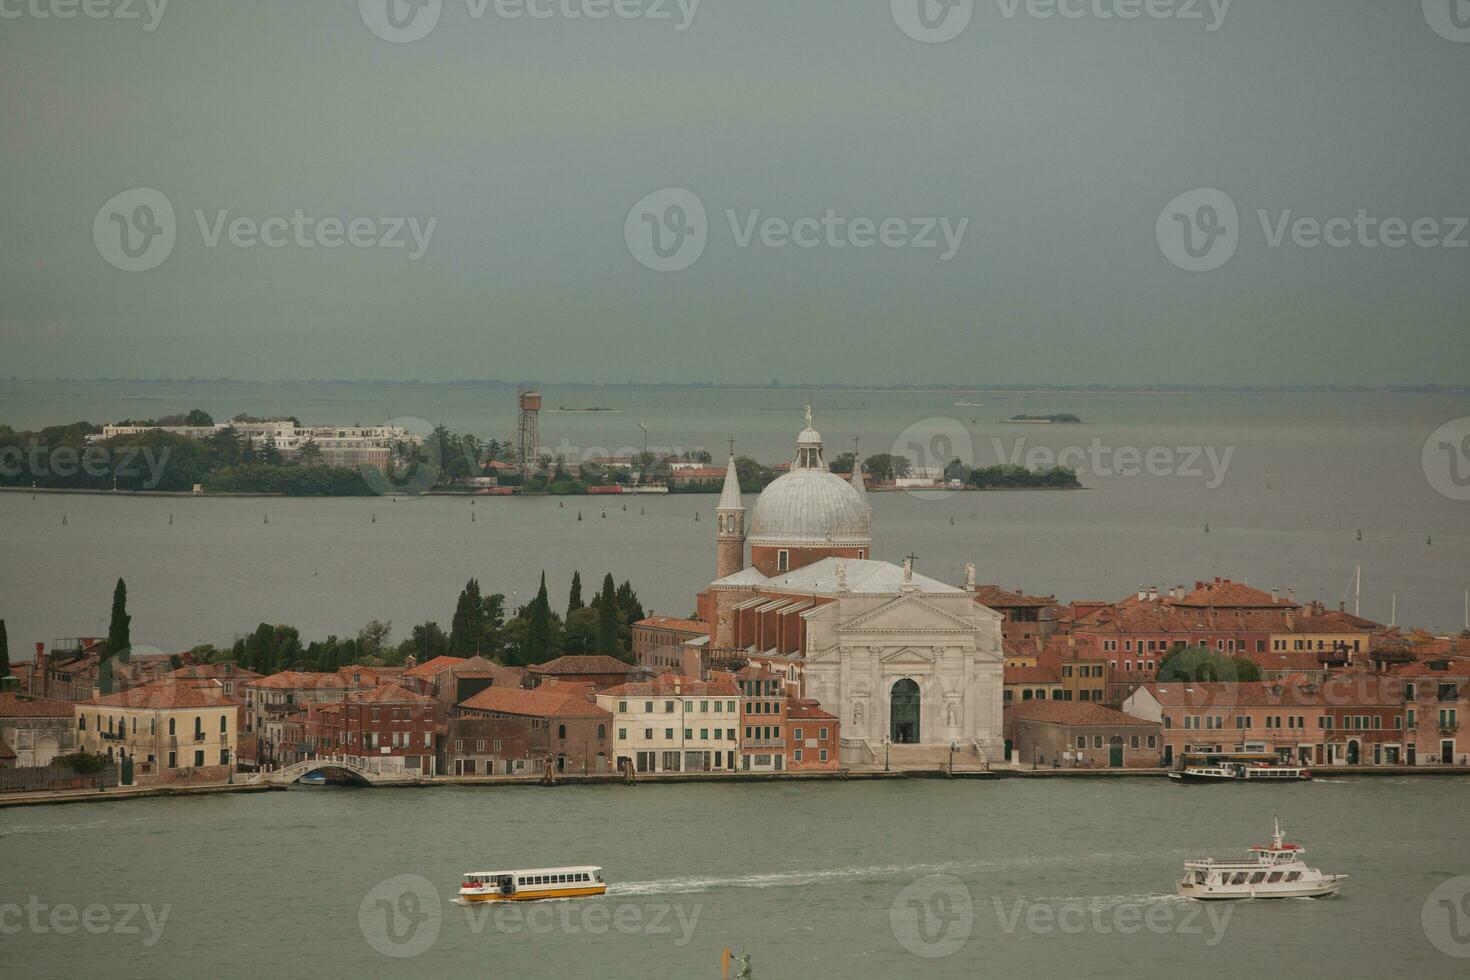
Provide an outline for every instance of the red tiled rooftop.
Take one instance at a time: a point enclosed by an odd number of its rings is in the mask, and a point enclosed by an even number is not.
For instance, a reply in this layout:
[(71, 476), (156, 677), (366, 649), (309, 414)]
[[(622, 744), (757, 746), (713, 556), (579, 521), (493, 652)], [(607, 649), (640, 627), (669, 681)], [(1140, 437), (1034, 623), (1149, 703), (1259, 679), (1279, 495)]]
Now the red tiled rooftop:
[(634, 666), (616, 658), (604, 655), (565, 655), (541, 664), (529, 665), (527, 669), (530, 673), (550, 675), (583, 675), (626, 674), (636, 670)]
[(433, 699), (427, 696), (411, 692), (395, 684), (384, 684), (365, 691), (353, 692), (346, 695), (345, 701), (354, 703), (395, 704), (421, 704), (432, 703)]
[(194, 682), (166, 679), (157, 682), (107, 696), (94, 698), (82, 704), (154, 710), (165, 709), (219, 707), (237, 706), (241, 702), (224, 694), (223, 688), (214, 682)]
[(533, 717), (564, 717), (611, 718), (611, 714), (587, 699), (588, 686), (575, 684), (557, 684), (528, 689), (493, 686), (476, 694), (461, 704), (462, 708)]
[(1038, 665), (1033, 667), (1004, 667), (1004, 684), (1061, 684), (1060, 670), (1055, 667)]
[(247, 686), (251, 688), (272, 690), (285, 689), (341, 689), (347, 686), (343, 678), (336, 673), (326, 673), (291, 671), (283, 671), (248, 682)]
[(695, 678), (671, 674), (661, 674), (647, 681), (624, 684), (609, 688), (598, 693), (618, 697), (738, 697), (741, 690), (729, 679), (702, 681)]
[(0, 695), (0, 718), (16, 718), (20, 717), (43, 718), (70, 718), (73, 714), (73, 706), (71, 702), (38, 698), (25, 697), (14, 694)]
[(434, 658), (404, 671), (402, 676), (428, 680), (459, 664), (464, 663), (465, 658), (444, 655)]

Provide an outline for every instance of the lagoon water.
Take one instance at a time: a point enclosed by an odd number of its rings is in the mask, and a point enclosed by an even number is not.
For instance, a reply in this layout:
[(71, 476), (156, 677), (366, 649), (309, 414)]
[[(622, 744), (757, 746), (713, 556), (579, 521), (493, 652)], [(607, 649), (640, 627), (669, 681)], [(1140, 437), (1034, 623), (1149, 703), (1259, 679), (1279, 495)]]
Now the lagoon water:
[[(149, 800), (0, 811), (0, 907), (43, 903), (42, 930), (1, 918), (0, 963), (14, 977), (145, 976), (445, 976), (716, 977), (722, 948), (751, 953), (755, 977), (960, 976), (1238, 977), (1242, 976), (1463, 977), (1470, 937), (1435, 898), (1470, 890), (1470, 860), (1450, 817), (1470, 801), (1470, 779), (1333, 779), (1300, 786), (1188, 788), (1157, 780), (1044, 780), (652, 785), (567, 788), (296, 789), (264, 795)], [(1236, 857), (1268, 835), (1274, 813), (1314, 866), (1352, 876), (1338, 898), (1203, 906), (1173, 897), (1173, 884), (1190, 856)], [(496, 913), (450, 904), (463, 872), (567, 863), (601, 864), (612, 887), (607, 898)], [(45, 919), (54, 905), (100, 905), (97, 923), (119, 923), (122, 905), (148, 906), (129, 922), (139, 933), (52, 932)]]
[[(979, 466), (1034, 449), (1162, 450), (1165, 468), (1121, 476), (1110, 453), (1099, 472), (1087, 458), (1080, 473), (1086, 492), (965, 493), (936, 499), (918, 494), (872, 494), (876, 557), (897, 561), (912, 552), (924, 573), (958, 583), (966, 561), (976, 561), (981, 580), (1070, 599), (1120, 597), (1142, 585), (1169, 586), (1221, 575), (1352, 608), (1355, 568), (1362, 565), (1362, 614), (1388, 622), (1396, 593), (1398, 622), (1445, 631), (1461, 629), (1470, 574), (1470, 504), (1438, 492), (1445, 474), (1425, 471), (1423, 446), (1438, 426), (1470, 415), (1470, 396), (1459, 394), (1175, 394), (748, 391), (647, 388), (547, 388), (547, 407), (615, 407), (621, 414), (544, 414), (542, 443), (570, 454), (642, 447), (642, 420), (654, 446), (710, 449), (718, 458), (732, 435), (740, 451), (771, 462), (787, 458), (808, 402), (834, 456), (858, 439), (862, 454), (906, 450), (913, 443), (970, 457)], [(449, 621), (458, 591), (472, 575), (487, 589), (527, 599), (544, 568), (555, 600), (563, 601), (573, 569), (595, 582), (606, 572), (632, 580), (648, 609), (684, 616), (713, 572), (713, 496), (505, 499), (196, 499), (0, 493), (0, 617), (7, 619), (13, 656), (54, 637), (105, 633), (112, 586), (119, 575), (128, 580), (135, 643), (173, 652), (201, 642), (226, 643), (264, 621), (294, 624), (307, 639), (354, 632), (372, 617), (393, 621), (400, 638), (415, 621)], [(221, 419), (239, 413), (294, 414), (310, 422), (347, 423), (414, 417), (487, 437), (504, 436), (513, 425), (514, 393), (503, 388), (434, 385), (146, 384), (0, 381), (0, 420), (21, 429), (70, 420), (150, 417), (200, 406)], [(1078, 414), (1084, 425), (1003, 426), (1002, 417), (1062, 412)]]

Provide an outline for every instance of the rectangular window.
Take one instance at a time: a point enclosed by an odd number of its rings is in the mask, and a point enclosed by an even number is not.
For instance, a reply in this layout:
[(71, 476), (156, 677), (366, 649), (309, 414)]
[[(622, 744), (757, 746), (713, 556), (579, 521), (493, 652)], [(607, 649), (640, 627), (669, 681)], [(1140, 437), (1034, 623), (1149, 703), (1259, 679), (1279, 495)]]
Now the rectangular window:
[(804, 737), (804, 733), (803, 729), (798, 727), (793, 730), (793, 739), (796, 741), (803, 741)]
[(819, 738), (824, 741), (828, 739), (829, 735), (829, 729), (825, 727), (819, 729)]
[(627, 728), (618, 728), (618, 737), (620, 741), (627, 739)]
[(619, 705), (618, 709), (619, 713), (626, 713), (628, 709), (627, 706), (627, 701), (619, 701)]
[(684, 737), (685, 741), (693, 739), (692, 729), (685, 728), (684, 731)]
[(666, 740), (672, 740), (674, 737), (674, 729), (670, 728), (667, 728), (664, 730), (665, 734), (664, 736)]
[(820, 749), (819, 752), (819, 761), (823, 763), (828, 761), (828, 749)]
[(653, 740), (653, 729), (646, 727), (644, 736), (645, 740)]
[(802, 749), (795, 749), (793, 755), (794, 761), (800, 763), (802, 760)]
[(709, 701), (700, 701), (700, 705), (699, 709), (700, 713), (704, 713), (708, 712), (709, 708)]

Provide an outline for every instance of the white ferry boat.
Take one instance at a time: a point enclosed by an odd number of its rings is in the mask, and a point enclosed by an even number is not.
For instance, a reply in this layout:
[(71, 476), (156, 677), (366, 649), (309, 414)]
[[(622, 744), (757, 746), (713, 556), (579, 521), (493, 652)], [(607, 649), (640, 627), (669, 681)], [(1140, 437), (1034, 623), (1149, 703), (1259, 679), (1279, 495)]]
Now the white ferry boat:
[(1252, 859), (1234, 862), (1205, 859), (1185, 862), (1185, 876), (1179, 883), (1178, 892), (1182, 897), (1200, 900), (1233, 900), (1253, 898), (1268, 899), (1325, 897), (1335, 894), (1348, 875), (1325, 875), (1317, 869), (1307, 867), (1302, 860), (1304, 849), (1297, 845), (1284, 842), (1278, 819), (1274, 825), (1273, 844), (1251, 847)]
[(600, 873), (601, 868), (593, 865), (504, 871), (473, 872), (464, 875), (459, 895), (463, 901), (472, 902), (530, 901), (552, 899), (589, 897), (606, 894), (607, 886)]
[(1236, 781), (1279, 782), (1290, 781), (1307, 781), (1313, 778), (1312, 773), (1305, 767), (1273, 765), (1251, 765), (1235, 763), (1227, 763), (1222, 765), (1202, 766), (1187, 766), (1181, 770), (1168, 772), (1169, 778), (1178, 782), (1213, 782)]

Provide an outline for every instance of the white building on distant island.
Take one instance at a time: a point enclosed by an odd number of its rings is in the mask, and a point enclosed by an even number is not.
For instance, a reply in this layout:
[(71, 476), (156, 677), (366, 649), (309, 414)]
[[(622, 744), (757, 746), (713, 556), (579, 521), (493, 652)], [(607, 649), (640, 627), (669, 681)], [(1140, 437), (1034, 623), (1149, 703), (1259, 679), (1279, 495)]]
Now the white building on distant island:
[(271, 445), (286, 460), (299, 460), (306, 445), (314, 444), (319, 465), (356, 469), (365, 465), (386, 469), (396, 444), (418, 445), (422, 438), (398, 426), (300, 426), (292, 419), (258, 421), (234, 421), (205, 426), (104, 425), (101, 435), (88, 436), (89, 441), (100, 441), (116, 437), (158, 432), (198, 439), (209, 437), (231, 427), (242, 437), (262, 446)]

